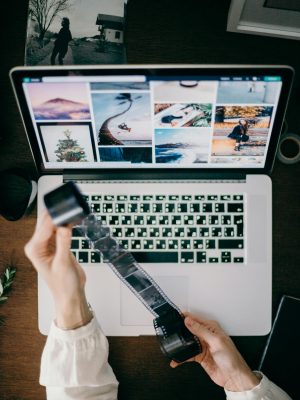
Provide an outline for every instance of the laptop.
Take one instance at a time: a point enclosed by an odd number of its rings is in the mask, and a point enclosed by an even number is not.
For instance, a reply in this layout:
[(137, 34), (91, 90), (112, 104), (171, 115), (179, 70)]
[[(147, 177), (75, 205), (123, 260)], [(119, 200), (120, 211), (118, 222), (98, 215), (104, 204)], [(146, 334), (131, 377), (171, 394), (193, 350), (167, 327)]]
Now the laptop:
[[(294, 73), (290, 66), (224, 65), (108, 65), (104, 66), (19, 67), (11, 69), (10, 76), (34, 160), (40, 177), (38, 183), (38, 219), (44, 206), (43, 195), (70, 180), (76, 182), (96, 215), (111, 228), (112, 233), (157, 282), (173, 302), (183, 310), (192, 312), (205, 318), (218, 320), (229, 335), (266, 335), (271, 329), (272, 271), (272, 183), (270, 178)], [(113, 336), (153, 335), (152, 315), (110, 269), (99, 254), (89, 248), (89, 243), (74, 229), (71, 249), (87, 274), (87, 296), (106, 335)], [(47, 334), (54, 315), (54, 308), (50, 294), (43, 281), (38, 277), (38, 317), (40, 333)]]

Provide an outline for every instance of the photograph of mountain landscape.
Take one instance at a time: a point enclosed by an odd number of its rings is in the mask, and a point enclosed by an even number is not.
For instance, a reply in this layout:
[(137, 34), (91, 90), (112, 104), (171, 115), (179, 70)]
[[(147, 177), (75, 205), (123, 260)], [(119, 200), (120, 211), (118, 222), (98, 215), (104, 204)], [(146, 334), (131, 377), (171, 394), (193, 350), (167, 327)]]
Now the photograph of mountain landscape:
[(198, 163), (206, 163), (208, 160), (211, 133), (209, 128), (203, 128), (199, 129), (193, 128), (188, 129), (155, 129), (155, 155), (157, 163), (189, 164)]
[(25, 65), (59, 65), (108, 64), (121, 64), (126, 63), (126, 53), (124, 43), (124, 38), (127, 0), (29, 0), (27, 20), (27, 33), (25, 53)]
[(63, 83), (59, 84), (55, 83), (40, 83), (26, 83), (26, 91), (29, 97), (35, 119), (38, 120), (87, 120), (91, 119), (91, 116), (89, 108), (88, 94), (86, 85), (81, 83)]

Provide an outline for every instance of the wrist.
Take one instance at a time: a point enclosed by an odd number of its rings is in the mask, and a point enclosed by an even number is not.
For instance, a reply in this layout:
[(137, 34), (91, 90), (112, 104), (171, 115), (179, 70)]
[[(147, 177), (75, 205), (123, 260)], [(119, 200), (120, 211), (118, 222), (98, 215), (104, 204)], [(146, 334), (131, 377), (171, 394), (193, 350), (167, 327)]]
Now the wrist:
[(66, 301), (62, 301), (56, 304), (56, 320), (55, 320), (57, 327), (61, 329), (68, 330), (76, 329), (82, 326), (86, 325), (91, 321), (93, 317), (93, 313), (88, 303), (84, 294), (77, 297)]
[(251, 390), (259, 384), (261, 379), (249, 369), (250, 370), (243, 371), (239, 371), (234, 374), (229, 378), (224, 387), (227, 391), (236, 392), (241, 392)]

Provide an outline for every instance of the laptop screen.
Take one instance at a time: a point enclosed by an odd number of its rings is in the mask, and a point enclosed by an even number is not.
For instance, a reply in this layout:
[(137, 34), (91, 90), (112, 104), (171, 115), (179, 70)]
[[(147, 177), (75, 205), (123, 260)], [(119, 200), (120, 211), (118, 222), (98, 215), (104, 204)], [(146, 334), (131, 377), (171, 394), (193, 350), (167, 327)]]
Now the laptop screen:
[(41, 72), (33, 76), (24, 72), (21, 81), (26, 106), (39, 150), (44, 170), (75, 169), (130, 168), (207, 169), (264, 168), (283, 84), (281, 75), (277, 73), (260, 74), (256, 71), (236, 74), (224, 71), (220, 74), (184, 74), (178, 73), (171, 76), (158, 70), (154, 73), (132, 73), (120, 72), (97, 74), (92, 71), (84, 74), (49, 74)]

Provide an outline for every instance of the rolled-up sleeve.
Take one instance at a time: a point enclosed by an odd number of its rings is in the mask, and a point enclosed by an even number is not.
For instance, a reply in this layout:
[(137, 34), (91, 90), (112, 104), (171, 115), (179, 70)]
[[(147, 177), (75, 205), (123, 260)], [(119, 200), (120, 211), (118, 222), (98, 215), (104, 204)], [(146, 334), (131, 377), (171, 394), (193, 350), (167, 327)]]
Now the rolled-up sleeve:
[(59, 329), (53, 321), (48, 336), (43, 352), (41, 361), (40, 384), (46, 387), (48, 400), (71, 400), (75, 399), (88, 400), (117, 400), (118, 382), (108, 362), (108, 342), (99, 325), (94, 317), (89, 324), (80, 328), (73, 330), (65, 330)]
[(261, 378), (260, 383), (255, 387), (251, 390), (240, 392), (233, 392), (225, 390), (227, 400), (292, 400), (289, 395), (271, 381), (262, 373), (258, 371), (253, 371), (257, 376)]

